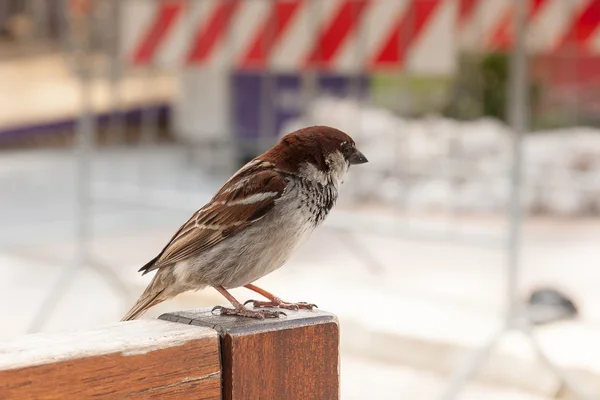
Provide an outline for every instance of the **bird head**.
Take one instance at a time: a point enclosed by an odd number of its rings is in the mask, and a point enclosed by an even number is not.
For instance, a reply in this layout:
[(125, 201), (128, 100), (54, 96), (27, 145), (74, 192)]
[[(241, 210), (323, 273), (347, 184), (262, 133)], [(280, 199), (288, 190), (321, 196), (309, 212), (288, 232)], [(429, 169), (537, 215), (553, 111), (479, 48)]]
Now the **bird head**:
[(337, 186), (341, 183), (350, 166), (369, 162), (364, 154), (359, 151), (354, 140), (347, 134), (337, 129), (326, 126), (312, 126), (295, 131), (283, 136), (277, 144), (260, 157), (263, 160), (272, 162), (279, 168), (287, 172), (298, 175), (303, 178), (323, 184), (333, 183)]

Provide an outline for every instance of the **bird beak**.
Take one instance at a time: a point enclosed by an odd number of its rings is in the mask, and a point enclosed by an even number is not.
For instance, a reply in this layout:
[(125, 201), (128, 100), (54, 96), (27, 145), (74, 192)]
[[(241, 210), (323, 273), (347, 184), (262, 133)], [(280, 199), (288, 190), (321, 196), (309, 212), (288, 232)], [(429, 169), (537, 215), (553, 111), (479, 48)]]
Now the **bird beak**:
[(368, 161), (367, 159), (360, 151), (356, 150), (348, 159), (348, 160), (351, 165), (367, 163)]

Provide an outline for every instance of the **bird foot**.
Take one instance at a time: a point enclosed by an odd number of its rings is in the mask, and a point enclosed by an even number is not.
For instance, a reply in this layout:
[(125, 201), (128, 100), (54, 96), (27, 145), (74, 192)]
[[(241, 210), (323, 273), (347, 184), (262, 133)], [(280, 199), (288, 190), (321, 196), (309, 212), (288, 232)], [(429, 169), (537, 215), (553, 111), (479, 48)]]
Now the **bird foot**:
[(307, 302), (289, 303), (285, 302), (278, 298), (276, 298), (272, 301), (265, 301), (249, 300), (244, 303), (245, 305), (252, 302), (253, 308), (270, 307), (276, 307), (285, 309), (292, 310), (306, 309), (311, 310), (314, 308), (319, 308), (315, 304), (305, 303)]
[(277, 318), (281, 315), (288, 316), (283, 312), (279, 311), (261, 310), (256, 311), (248, 309), (244, 307), (236, 308), (228, 308), (220, 306), (216, 306), (210, 311), (213, 313), (218, 310), (220, 315), (229, 315), (245, 317), (258, 319), (273, 318)]

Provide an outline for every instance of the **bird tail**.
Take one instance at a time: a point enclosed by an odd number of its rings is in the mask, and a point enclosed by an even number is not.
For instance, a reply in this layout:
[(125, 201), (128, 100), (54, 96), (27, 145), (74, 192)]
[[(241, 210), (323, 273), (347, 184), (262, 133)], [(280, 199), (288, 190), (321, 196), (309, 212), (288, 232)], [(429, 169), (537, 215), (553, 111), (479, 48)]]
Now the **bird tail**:
[(136, 319), (146, 312), (150, 308), (174, 296), (167, 294), (167, 285), (165, 285), (163, 280), (159, 278), (159, 274), (157, 274), (133, 306), (120, 321), (127, 321)]

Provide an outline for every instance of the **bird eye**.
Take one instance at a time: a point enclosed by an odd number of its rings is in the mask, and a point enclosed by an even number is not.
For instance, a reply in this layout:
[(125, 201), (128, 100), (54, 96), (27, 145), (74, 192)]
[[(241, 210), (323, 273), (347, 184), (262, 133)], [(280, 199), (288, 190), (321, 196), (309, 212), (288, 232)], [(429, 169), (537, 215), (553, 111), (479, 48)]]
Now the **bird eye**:
[(350, 143), (346, 142), (342, 144), (342, 151), (343, 155), (347, 157), (353, 154), (354, 150), (353, 145)]

